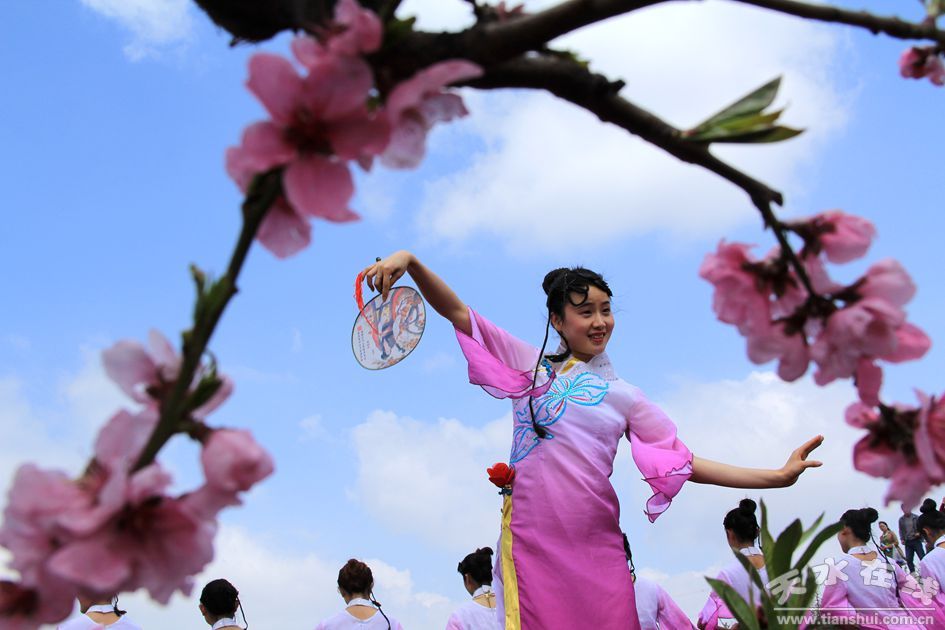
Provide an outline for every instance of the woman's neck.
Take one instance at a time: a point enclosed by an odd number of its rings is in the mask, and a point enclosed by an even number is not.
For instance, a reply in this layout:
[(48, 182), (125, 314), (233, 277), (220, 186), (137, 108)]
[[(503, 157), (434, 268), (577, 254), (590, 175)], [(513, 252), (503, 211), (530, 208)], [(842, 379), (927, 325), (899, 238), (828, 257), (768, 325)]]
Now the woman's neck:
[(347, 604), (355, 600), (366, 600), (370, 601), (370, 598), (368, 594), (360, 593), (353, 593), (342, 596), (345, 602)]

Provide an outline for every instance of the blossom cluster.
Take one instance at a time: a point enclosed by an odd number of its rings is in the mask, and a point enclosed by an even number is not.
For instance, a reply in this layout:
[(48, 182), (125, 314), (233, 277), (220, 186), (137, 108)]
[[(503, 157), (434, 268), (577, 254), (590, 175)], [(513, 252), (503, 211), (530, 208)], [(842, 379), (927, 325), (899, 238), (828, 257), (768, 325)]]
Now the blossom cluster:
[(271, 53), (259, 53), (250, 58), (248, 88), (260, 101), (272, 119), (245, 128), (240, 145), (226, 151), (226, 170), (244, 193), (256, 175), (277, 168), (282, 169), (282, 194), (268, 211), (256, 236), (263, 246), (282, 259), (303, 250), (311, 241), (310, 217), (344, 223), (358, 218), (349, 206), (355, 190), (350, 166), (352, 162), (369, 171), (375, 158), (390, 168), (414, 168), (424, 157), (427, 132), (438, 122), (449, 121), (468, 113), (460, 96), (445, 89), (449, 84), (481, 75), (481, 67), (464, 60), (448, 60), (433, 65), (382, 92), (375, 81), (375, 70), (365, 57), (381, 49), (384, 28), (377, 14), (360, 7), (356, 0), (341, 0), (336, 6), (333, 25), (318, 39), (307, 35), (296, 38), (290, 47), (302, 71), (286, 58)]
[(910, 277), (897, 261), (889, 259), (874, 263), (860, 279), (846, 287), (830, 279), (825, 263), (846, 263), (864, 256), (876, 232), (871, 222), (839, 211), (829, 211), (805, 220), (791, 222), (785, 226), (803, 239), (804, 247), (797, 255), (814, 293), (809, 293), (782, 249), (776, 248), (760, 261), (750, 255), (751, 245), (721, 242), (716, 252), (706, 256), (699, 274), (714, 285), (713, 308), (721, 321), (735, 325), (747, 341), (748, 357), (758, 365), (778, 358), (778, 374), (790, 382), (805, 374), (811, 362), (817, 365), (813, 379), (821, 386), (840, 378), (855, 378), (861, 400), (876, 406), (883, 375), (878, 361), (895, 363), (919, 358), (927, 352), (931, 342), (924, 332), (907, 321), (904, 308), (916, 291)]
[(158, 602), (167, 603), (174, 591), (190, 592), (193, 577), (212, 560), (217, 515), (223, 507), (240, 504), (239, 494), (273, 473), (273, 461), (246, 430), (210, 429), (203, 420), (232, 393), (231, 380), (204, 366), (190, 385), (184, 405), (187, 420), (199, 428), (204, 484), (194, 491), (177, 496), (169, 493), (173, 478), (157, 461), (138, 468), (138, 458), (160, 422), (162, 400), (177, 382), (182, 360), (167, 339), (152, 331), (148, 348), (132, 341), (121, 341), (102, 353), (105, 371), (139, 407), (117, 411), (102, 428), (95, 443), (93, 460), (78, 480), (60, 472), (25, 463), (15, 474), (0, 529), (0, 544), (11, 552), (10, 568), (19, 573), (19, 582), (0, 581), (0, 625), (5, 628), (25, 630), (60, 621), (70, 613), (76, 595), (99, 598), (144, 587)]

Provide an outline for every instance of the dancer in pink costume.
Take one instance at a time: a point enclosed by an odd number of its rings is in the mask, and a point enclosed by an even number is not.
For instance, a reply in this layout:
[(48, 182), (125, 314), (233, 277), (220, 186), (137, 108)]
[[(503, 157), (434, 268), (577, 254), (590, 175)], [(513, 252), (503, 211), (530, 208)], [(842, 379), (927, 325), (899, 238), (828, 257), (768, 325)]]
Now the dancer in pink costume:
[[(908, 593), (910, 584), (915, 584), (899, 566), (885, 558), (867, 544), (871, 537), (871, 524), (879, 519), (875, 508), (848, 509), (840, 518), (842, 528), (836, 536), (843, 552), (838, 558), (827, 558), (829, 569), (826, 574), (825, 584), (819, 608), (821, 621), (838, 625), (853, 626), (868, 630), (922, 630), (927, 627), (916, 618), (930, 613), (911, 609), (920, 607), (921, 603)], [(939, 628), (936, 624), (928, 628)]]
[(934, 608), (934, 628), (945, 628), (945, 595), (942, 591), (942, 586), (945, 582), (945, 516), (936, 506), (934, 500), (926, 499), (920, 509), (921, 513), (917, 520), (917, 528), (928, 545), (929, 551), (919, 562), (919, 571), (922, 581), (923, 590), (931, 600), (931, 604)]
[(638, 614), (641, 630), (689, 630), (693, 628), (691, 621), (670, 596), (660, 585), (643, 577), (635, 576), (633, 582), (636, 601), (636, 609)]
[(363, 270), (369, 286), (385, 295), (401, 276), (408, 272), (429, 304), (452, 324), (469, 366), (469, 379), (494, 396), (513, 399), (512, 448), (510, 462), (515, 471), (512, 495), (505, 498), (496, 575), (497, 611), (507, 630), (552, 630), (560, 628), (593, 628), (597, 630), (636, 630), (640, 629), (619, 523), (619, 502), (609, 479), (620, 439), (629, 438), (634, 462), (653, 491), (645, 510), (652, 522), (665, 511), (686, 480), (737, 488), (770, 488), (791, 485), (806, 468), (821, 465), (806, 458), (823, 440), (819, 435), (795, 450), (782, 468), (766, 470), (737, 467), (696, 457), (677, 437), (675, 424), (635, 386), (618, 378), (605, 350), (614, 327), (610, 289), (599, 275), (585, 269), (556, 269), (546, 276), (543, 287), (547, 296), (548, 320), (562, 338), (561, 352), (548, 356), (495, 325), (465, 305), (445, 283), (407, 251), (399, 251)]
[[(730, 549), (746, 557), (759, 573), (762, 583), (768, 584), (764, 555), (756, 543), (760, 530), (755, 513), (757, 506), (753, 500), (745, 498), (741, 501), (738, 507), (728, 512), (722, 522)], [(759, 590), (746, 569), (737, 558), (732, 558), (731, 562), (715, 577), (729, 585), (745, 600), (756, 606), (760, 604)], [(699, 616), (697, 625), (702, 630), (715, 630), (720, 627), (720, 619), (734, 620), (734, 616), (719, 595), (713, 591)]]

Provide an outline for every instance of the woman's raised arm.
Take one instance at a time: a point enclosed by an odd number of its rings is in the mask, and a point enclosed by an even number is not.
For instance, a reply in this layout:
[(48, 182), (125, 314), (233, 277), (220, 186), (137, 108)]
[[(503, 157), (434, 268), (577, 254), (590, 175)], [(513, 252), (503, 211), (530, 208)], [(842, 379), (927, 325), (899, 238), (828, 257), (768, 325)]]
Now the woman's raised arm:
[(793, 485), (801, 474), (808, 468), (822, 466), (821, 462), (807, 459), (811, 452), (823, 442), (823, 436), (816, 436), (792, 452), (786, 463), (779, 469), (760, 469), (740, 467), (693, 456), (693, 471), (690, 481), (700, 483), (737, 488), (773, 488)]
[(401, 250), (367, 267), (363, 273), (369, 287), (380, 292), (385, 299), (393, 284), (406, 273), (410, 275), (422, 295), (434, 310), (453, 324), (456, 328), (469, 335), (472, 330), (467, 306), (463, 303), (452, 289), (438, 276), (422, 264), (411, 252)]

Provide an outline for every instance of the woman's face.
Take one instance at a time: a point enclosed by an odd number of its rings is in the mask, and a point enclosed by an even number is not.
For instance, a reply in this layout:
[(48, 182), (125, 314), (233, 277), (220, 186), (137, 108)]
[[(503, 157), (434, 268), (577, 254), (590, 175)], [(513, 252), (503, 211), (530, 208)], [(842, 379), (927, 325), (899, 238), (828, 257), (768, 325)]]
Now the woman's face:
[[(614, 328), (614, 319), (611, 308), (610, 298), (603, 290), (590, 285), (586, 300), (577, 306), (566, 300), (563, 319), (552, 313), (552, 323), (560, 336), (566, 339), (573, 355), (579, 360), (587, 361), (604, 351)], [(571, 294), (576, 300), (582, 299), (580, 294)]]
[(888, 531), (888, 527), (884, 522), (880, 522), (879, 525), (880, 530), (884, 533), (887, 531)]

